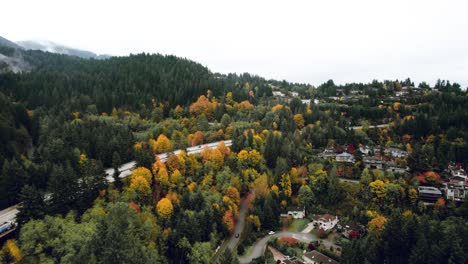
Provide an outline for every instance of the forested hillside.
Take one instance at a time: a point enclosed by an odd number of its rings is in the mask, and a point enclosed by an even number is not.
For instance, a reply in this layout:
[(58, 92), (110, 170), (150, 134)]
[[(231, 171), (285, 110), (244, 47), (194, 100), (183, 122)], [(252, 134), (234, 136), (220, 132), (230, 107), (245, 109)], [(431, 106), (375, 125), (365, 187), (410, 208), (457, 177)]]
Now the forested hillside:
[[(248, 74), (217, 74), (188, 59), (154, 54), (140, 54), (103, 60), (85, 59), (36, 51), (22, 51), (2, 48), (4, 56), (19, 56), (32, 67), (20, 73), (7, 72), (0, 74), (0, 167), (0, 204), (2, 208), (20, 203), (16, 221), (19, 225), (0, 250), (0, 262), (16, 263), (238, 263), (238, 259), (253, 263), (275, 263), (269, 250), (259, 252), (255, 247), (265, 248), (260, 239), (268, 236), (268, 245), (289, 256), (303, 257), (304, 252), (318, 251), (332, 259), (348, 263), (465, 263), (468, 259), (468, 202), (448, 195), (448, 189), (465, 183), (462, 179), (468, 164), (468, 94), (458, 84), (440, 80), (431, 88), (426, 82), (415, 86), (411, 79), (377, 81), (337, 85), (331, 80), (318, 86), (266, 79)], [(326, 230), (315, 222), (322, 217), (339, 219), (340, 224)], [(436, 196), (424, 197), (419, 187), (430, 188)], [(298, 210), (302, 218), (293, 218), (292, 210)], [(308, 224), (314, 224), (311, 230), (301, 233)], [(110, 175), (105, 173), (104, 168), (112, 168)]]

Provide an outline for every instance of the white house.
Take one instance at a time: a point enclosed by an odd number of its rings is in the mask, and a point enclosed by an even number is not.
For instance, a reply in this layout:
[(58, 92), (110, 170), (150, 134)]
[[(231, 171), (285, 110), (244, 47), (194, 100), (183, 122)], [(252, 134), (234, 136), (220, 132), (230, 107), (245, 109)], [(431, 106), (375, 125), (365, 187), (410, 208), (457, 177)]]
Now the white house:
[(298, 97), (299, 95), (299, 93), (294, 91), (292, 91), (291, 94), (293, 97)]
[(442, 190), (443, 190), (447, 200), (451, 200), (459, 202), (465, 202), (466, 197), (468, 197), (467, 192), (468, 194), (468, 181), (462, 181), (450, 180), (452, 181), (443, 184), (444, 186)]
[(273, 91), (272, 94), (273, 92), (273, 96), (282, 97), (284, 97), (286, 95), (284, 94), (280, 91)]
[(326, 214), (322, 215), (317, 215), (314, 217), (313, 224), (318, 226), (318, 228), (322, 228), (325, 231), (327, 231), (335, 227), (339, 221), (337, 216), (334, 216), (330, 214)]
[(281, 214), (281, 217), (285, 217), (292, 216), (292, 218), (296, 219), (300, 219), (304, 218), (306, 213), (305, 212), (305, 208), (303, 207), (291, 207), (287, 208), (287, 213), (285, 213)]
[(392, 157), (399, 158), (405, 157), (409, 154), (405, 151), (397, 148), (388, 148), (384, 150), (384, 153), (387, 155), (391, 155)]
[(310, 105), (311, 103), (311, 99), (301, 99), (302, 104)]

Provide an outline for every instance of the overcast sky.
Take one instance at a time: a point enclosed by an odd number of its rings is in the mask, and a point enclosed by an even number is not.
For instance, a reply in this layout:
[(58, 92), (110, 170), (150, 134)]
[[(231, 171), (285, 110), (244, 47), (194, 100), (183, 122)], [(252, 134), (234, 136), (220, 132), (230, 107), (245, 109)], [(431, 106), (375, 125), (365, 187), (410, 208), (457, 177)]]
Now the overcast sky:
[(121, 55), (143, 52), (171, 54), (192, 59), (208, 67), (215, 72), (248, 72), (268, 78), (281, 79), (296, 82), (305, 82), (316, 85), (333, 78), (337, 83), (356, 82), (367, 82), (373, 79), (399, 79), (410, 77), (417, 82), (425, 80), (432, 84), (439, 78), (460, 82), (464, 87), (468, 86), (468, 1), (433, 0), (393, 0), (389, 1), (367, 0), (273, 1), (240, 0), (232, 1), (215, 0), (167, 1), (123, 1), (83, 0), (77, 1), (25, 0), (2, 0), (0, 16), (0, 36), (15, 41), (34, 39), (42, 39), (102, 54)]

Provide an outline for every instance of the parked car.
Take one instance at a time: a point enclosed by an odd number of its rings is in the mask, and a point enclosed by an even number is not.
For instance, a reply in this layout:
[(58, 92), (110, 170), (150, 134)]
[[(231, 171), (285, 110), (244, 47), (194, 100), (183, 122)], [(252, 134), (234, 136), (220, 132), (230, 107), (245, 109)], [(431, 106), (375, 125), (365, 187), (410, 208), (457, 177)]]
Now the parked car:
[(269, 233), (268, 231), (268, 235), (272, 235), (276, 233), (274, 231), (270, 231)]

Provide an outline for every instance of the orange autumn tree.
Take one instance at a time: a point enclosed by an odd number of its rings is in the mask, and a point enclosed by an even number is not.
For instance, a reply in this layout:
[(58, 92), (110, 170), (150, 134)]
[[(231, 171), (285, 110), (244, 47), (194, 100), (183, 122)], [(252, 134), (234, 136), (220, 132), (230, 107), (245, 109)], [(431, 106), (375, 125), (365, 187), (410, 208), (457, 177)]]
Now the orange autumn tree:
[(369, 221), (368, 226), (369, 230), (377, 234), (379, 234), (384, 230), (387, 220), (384, 216), (378, 215), (371, 220)]
[(200, 116), (198, 115), (204, 114), (209, 119), (211, 118), (213, 114), (216, 107), (216, 102), (214, 103), (207, 98), (206, 96), (202, 95), (197, 99), (198, 100), (191, 105), (190, 104), (189, 111), (190, 113), (195, 116)]
[(224, 223), (226, 227), (229, 231), (231, 234), (234, 230), (234, 217), (231, 210), (227, 210), (229, 211), (226, 211), (223, 217), (223, 223)]
[(230, 148), (225, 145), (224, 141), (222, 141), (218, 144), (217, 148), (223, 155), (225, 158), (230, 155), (231, 151)]
[(203, 132), (199, 131), (197, 131), (193, 134), (190, 134), (187, 138), (188, 144), (192, 146), (194, 146), (198, 145), (203, 144), (204, 140), (204, 136)]

